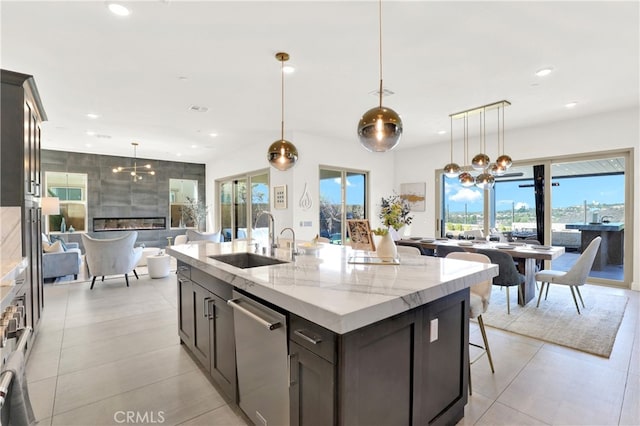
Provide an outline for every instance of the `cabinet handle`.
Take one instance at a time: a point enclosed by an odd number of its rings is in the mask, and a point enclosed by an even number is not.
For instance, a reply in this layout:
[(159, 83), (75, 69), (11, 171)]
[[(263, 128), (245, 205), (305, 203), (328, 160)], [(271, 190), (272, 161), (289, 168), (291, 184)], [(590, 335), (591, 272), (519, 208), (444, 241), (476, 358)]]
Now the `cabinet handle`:
[(323, 341), (321, 338), (316, 338), (308, 335), (303, 332), (307, 330), (296, 330), (295, 329), (294, 334), (300, 337), (304, 340), (315, 345)]
[(211, 299), (208, 297), (207, 297), (203, 299), (203, 314), (204, 318), (209, 318), (208, 305), (207, 301)]
[(264, 326), (271, 331), (276, 329), (282, 326), (280, 322), (271, 323), (236, 303), (242, 299), (232, 299), (227, 301), (227, 304), (234, 309), (244, 314), (258, 322)]
[(209, 314), (208, 318), (210, 319), (214, 319), (216, 317), (215, 314), (215, 310), (216, 306), (215, 303), (215, 299), (211, 299), (210, 301), (209, 299), (209, 305), (211, 308), (207, 310), (209, 310)]
[[(287, 359), (288, 363), (288, 383), (289, 387), (295, 386), (297, 384), (298, 376), (298, 371), (297, 367), (298, 361), (297, 362), (298, 354), (289, 354)], [(295, 375), (293, 370), (295, 367)]]

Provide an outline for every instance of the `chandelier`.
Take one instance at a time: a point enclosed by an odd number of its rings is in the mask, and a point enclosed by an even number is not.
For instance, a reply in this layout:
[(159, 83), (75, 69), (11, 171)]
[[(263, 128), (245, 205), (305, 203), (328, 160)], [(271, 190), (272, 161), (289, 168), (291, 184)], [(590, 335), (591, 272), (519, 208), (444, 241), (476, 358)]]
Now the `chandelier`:
[(141, 180), (143, 179), (142, 175), (146, 174), (151, 175), (155, 175), (155, 171), (151, 170), (151, 165), (147, 164), (140, 166), (137, 165), (137, 146), (140, 145), (136, 142), (132, 142), (131, 144), (134, 148), (134, 159), (133, 166), (119, 167), (113, 168), (112, 171), (113, 173), (128, 172), (132, 176), (132, 180), (135, 181)]
[[(493, 188), (495, 181), (495, 176), (501, 176), (512, 166), (512, 158), (504, 153), (504, 108), (512, 104), (508, 101), (503, 100), (455, 113), (450, 115), (451, 124), (450, 163), (444, 166), (444, 172), (447, 177), (453, 178), (457, 176), (460, 183), (465, 187), (476, 186), (483, 189)], [(497, 126), (498, 152), (498, 158), (492, 163), (486, 149), (486, 121), (487, 111), (498, 110)], [(453, 119), (464, 119), (464, 164), (462, 168), (453, 161)], [(480, 127), (479, 132), (480, 138), (480, 152), (473, 157), (469, 166), (467, 165), (468, 155), (468, 128), (469, 116), (479, 114)], [(472, 169), (480, 173), (474, 177), (471, 173)]]

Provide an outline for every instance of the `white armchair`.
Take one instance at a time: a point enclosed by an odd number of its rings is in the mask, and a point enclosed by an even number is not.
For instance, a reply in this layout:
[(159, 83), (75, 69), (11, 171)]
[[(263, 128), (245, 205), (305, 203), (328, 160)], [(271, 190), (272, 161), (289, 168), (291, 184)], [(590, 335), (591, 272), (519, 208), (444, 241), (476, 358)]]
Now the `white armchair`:
[(142, 247), (133, 248), (137, 237), (137, 232), (134, 231), (124, 236), (111, 239), (95, 239), (85, 234), (81, 234), (86, 253), (85, 257), (90, 275), (93, 276), (90, 289), (93, 289), (97, 275), (102, 277), (103, 282), (105, 276), (110, 275), (124, 274), (127, 287), (129, 286), (128, 273), (133, 272), (137, 279), (138, 277), (135, 268), (142, 255), (143, 250)]

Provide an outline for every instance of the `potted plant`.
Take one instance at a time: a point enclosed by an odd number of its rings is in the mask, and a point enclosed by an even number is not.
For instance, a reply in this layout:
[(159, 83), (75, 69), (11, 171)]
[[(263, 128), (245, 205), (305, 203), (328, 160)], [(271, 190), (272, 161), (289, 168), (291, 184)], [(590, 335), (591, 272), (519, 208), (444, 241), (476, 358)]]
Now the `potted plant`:
[(392, 234), (396, 233), (394, 237), (395, 240), (399, 239), (398, 232), (396, 232), (406, 225), (410, 225), (413, 218), (410, 209), (408, 202), (396, 194), (390, 196), (381, 198), (381, 207), (379, 217), (382, 221), (385, 227), (389, 229), (393, 229)]

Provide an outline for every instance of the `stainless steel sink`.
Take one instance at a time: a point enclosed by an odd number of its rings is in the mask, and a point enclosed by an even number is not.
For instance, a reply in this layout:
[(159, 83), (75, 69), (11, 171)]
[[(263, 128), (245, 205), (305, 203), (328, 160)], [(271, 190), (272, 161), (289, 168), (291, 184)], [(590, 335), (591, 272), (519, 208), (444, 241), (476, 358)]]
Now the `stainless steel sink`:
[(288, 262), (273, 258), (246, 252), (238, 253), (208, 256), (211, 258), (238, 268), (244, 269), (249, 268), (265, 266), (286, 263)]

